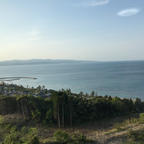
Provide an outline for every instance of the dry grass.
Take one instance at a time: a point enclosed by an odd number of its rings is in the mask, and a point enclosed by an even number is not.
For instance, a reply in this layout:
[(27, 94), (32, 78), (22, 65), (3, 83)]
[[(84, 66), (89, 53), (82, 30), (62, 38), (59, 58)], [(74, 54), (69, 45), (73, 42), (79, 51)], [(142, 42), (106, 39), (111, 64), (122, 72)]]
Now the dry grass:
[[(67, 131), (70, 134), (78, 131), (86, 136), (87, 136), (88, 139), (99, 142), (99, 144), (123, 144), (123, 143), (127, 138), (128, 133), (130, 130), (135, 131), (137, 131), (144, 130), (144, 123), (142, 120), (142, 118), (135, 118), (135, 116), (133, 117), (124, 117), (112, 119), (109, 119), (97, 122), (84, 124), (85, 125), (80, 125), (73, 128), (64, 128), (63, 130)], [(14, 125), (16, 124), (18, 125), (30, 127), (30, 126), (34, 127), (38, 128), (39, 133), (40, 141), (44, 143), (48, 143), (52, 141), (53, 141), (53, 135), (56, 130), (59, 130), (55, 127), (52, 127), (40, 125), (41, 124), (34, 125), (32, 126), (31, 123), (26, 122), (22, 115), (12, 114), (14, 115), (7, 115), (3, 116), (4, 122), (5, 123)]]

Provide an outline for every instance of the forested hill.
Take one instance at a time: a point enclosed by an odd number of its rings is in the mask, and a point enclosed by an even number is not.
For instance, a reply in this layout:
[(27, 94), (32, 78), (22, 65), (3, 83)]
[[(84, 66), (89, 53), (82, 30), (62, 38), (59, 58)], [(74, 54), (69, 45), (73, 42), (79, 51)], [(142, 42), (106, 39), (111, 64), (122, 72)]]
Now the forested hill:
[(41, 122), (47, 124), (54, 124), (58, 127), (72, 126), (88, 122), (90, 122), (118, 116), (128, 115), (133, 113), (137, 113), (144, 112), (144, 103), (138, 98), (134, 100), (130, 99), (122, 99), (118, 97), (104, 96), (97, 96), (93, 91), (90, 95), (82, 93), (75, 94), (70, 91), (72, 90), (64, 90), (58, 91), (48, 90), (44, 87), (32, 88), (25, 88), (21, 86), (13, 85), (2, 84), (0, 87), (0, 115), (4, 115), (16, 113), (21, 114), (25, 119), (39, 123)]

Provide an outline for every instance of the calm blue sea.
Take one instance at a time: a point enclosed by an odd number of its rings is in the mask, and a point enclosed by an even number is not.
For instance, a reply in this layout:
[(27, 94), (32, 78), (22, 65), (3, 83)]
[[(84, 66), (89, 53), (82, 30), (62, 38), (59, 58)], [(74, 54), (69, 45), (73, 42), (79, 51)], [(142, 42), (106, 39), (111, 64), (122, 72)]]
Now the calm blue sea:
[(74, 92), (79, 92), (81, 91), (91, 93), (89, 92), (94, 91), (98, 93), (98, 95), (108, 95), (132, 98), (137, 97), (144, 99), (144, 61), (133, 61), (129, 62), (69, 62), (55, 63), (33, 64), (11, 65), (0, 65), (0, 77), (35, 77), (39, 79), (35, 80), (23, 80), (11, 82), (14, 83), (19, 84), (30, 87), (34, 86), (35, 87), (39, 85), (45, 85), (49, 89), (53, 89), (58, 90), (63, 88), (66, 89), (70, 88)]

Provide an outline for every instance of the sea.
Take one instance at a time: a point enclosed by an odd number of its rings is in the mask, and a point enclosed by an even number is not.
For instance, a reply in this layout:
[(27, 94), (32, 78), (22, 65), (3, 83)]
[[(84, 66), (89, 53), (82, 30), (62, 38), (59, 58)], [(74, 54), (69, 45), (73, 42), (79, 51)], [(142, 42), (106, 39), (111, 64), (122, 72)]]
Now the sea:
[(59, 90), (64, 89), (71, 89), (75, 93), (83, 92), (86, 93), (90, 93), (94, 90), (97, 95), (106, 96), (104, 95), (116, 96), (124, 98), (134, 98), (138, 97), (144, 100), (144, 61), (130, 61), (108, 62), (82, 61), (58, 61), (51, 62), (53, 61), (29, 62), (16, 62), (12, 63), (10, 62), (4, 63), (0, 63), (0, 78), (7, 77), (33, 77), (38, 79), (23, 79), (7, 82), (10, 83), (26, 86), (24, 87), (36, 87), (40, 85), (45, 87), (49, 89)]

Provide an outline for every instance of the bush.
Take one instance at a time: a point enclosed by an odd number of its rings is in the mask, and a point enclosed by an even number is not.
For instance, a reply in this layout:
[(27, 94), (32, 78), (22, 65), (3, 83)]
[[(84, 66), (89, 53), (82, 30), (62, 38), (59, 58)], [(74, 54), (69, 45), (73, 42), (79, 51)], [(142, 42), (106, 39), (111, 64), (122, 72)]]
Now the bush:
[(139, 121), (140, 123), (144, 123), (144, 113), (141, 113), (139, 116)]
[(57, 143), (58, 142), (61, 144), (67, 144), (70, 140), (70, 138), (69, 134), (64, 131), (60, 130), (58, 130), (54, 133), (54, 137)]
[(53, 117), (52, 109), (50, 109), (46, 112), (45, 119), (46, 123), (50, 123), (51, 125)]
[(2, 125), (4, 121), (4, 119), (2, 115), (0, 115), (0, 125)]
[(33, 136), (29, 142), (27, 143), (30, 144), (39, 144), (40, 143), (38, 137), (37, 136)]
[(128, 136), (130, 140), (132, 143), (137, 142), (139, 144), (144, 143), (144, 131), (129, 131)]
[(20, 130), (16, 130), (18, 129), (16, 127), (12, 127), (9, 134), (8, 133), (4, 139), (2, 144), (39, 144), (39, 140), (37, 136), (37, 130), (33, 128), (34, 129), (28, 129), (24, 127)]
[(3, 144), (21, 144), (20, 138), (20, 134), (16, 129), (15, 127), (12, 127), (9, 134), (5, 137)]
[(82, 134), (78, 132), (75, 133), (71, 136), (67, 133), (65, 131), (59, 130), (54, 133), (54, 137), (57, 143), (58, 142), (60, 144), (86, 144), (87, 140), (86, 141), (86, 136), (85, 136)]
[(86, 144), (86, 140), (87, 142), (86, 137), (87, 136), (85, 136), (82, 134), (78, 132), (74, 134), (73, 133), (72, 138), (73, 144)]

